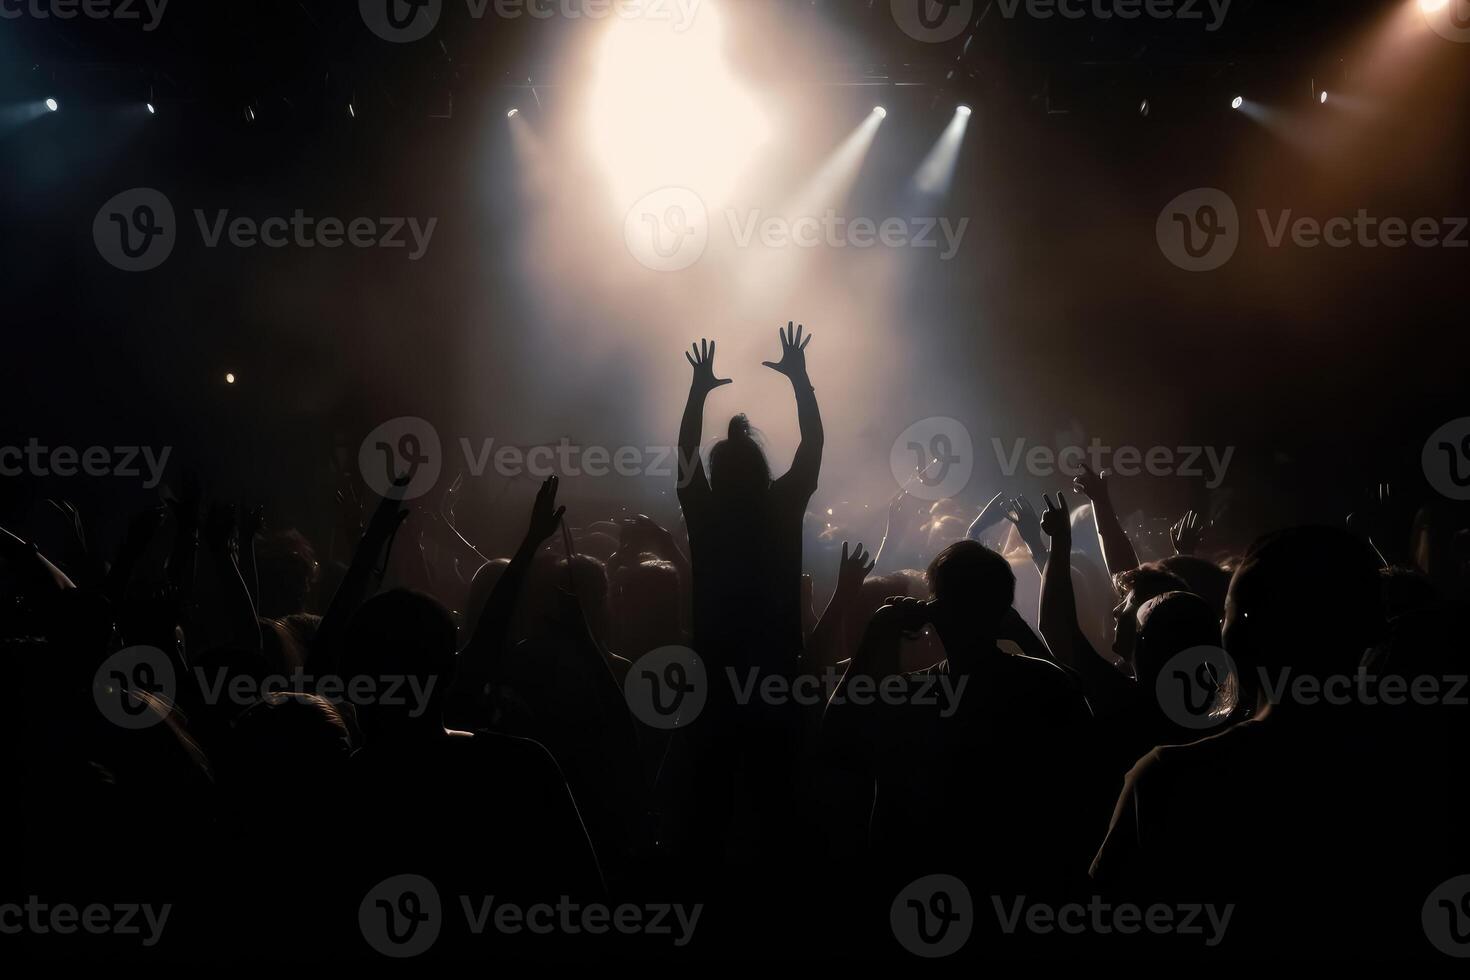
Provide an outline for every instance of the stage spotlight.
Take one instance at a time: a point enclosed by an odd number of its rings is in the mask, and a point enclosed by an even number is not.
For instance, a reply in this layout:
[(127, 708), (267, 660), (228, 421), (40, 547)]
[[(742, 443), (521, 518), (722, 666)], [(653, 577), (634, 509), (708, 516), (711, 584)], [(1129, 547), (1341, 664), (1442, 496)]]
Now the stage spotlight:
[(1326, 104), (1328, 100), (1328, 94), (1325, 90), (1320, 93), (1319, 100), (1321, 104)]
[(599, 41), (587, 101), (587, 129), (591, 150), (604, 172), (620, 213), (654, 187), (683, 187), (713, 206), (727, 202), (744, 172), (772, 135), (766, 113), (730, 65), (719, 8), (705, 4), (689, 28), (680, 34), (651, 19), (617, 18), (608, 23)]
[(875, 106), (872, 113), (880, 119), (886, 118), (887, 112), (883, 106)]
[(252, 106), (246, 106), (244, 110), (244, 116), (247, 122), (253, 122), (256, 118), (256, 114)]
[(519, 108), (511, 108), (507, 113), (507, 119), (514, 118), (519, 115)]
[(914, 189), (921, 195), (932, 197), (942, 196), (949, 191), (956, 171), (962, 146), (972, 112), (968, 105), (961, 104), (945, 129), (920, 166), (914, 178)]
[(55, 112), (59, 110), (59, 105), (56, 99), (52, 98), (47, 98), (44, 103), (47, 109), (52, 112)]
[(156, 109), (153, 103), (149, 102), (145, 103), (145, 107), (150, 115), (156, 115)]
[(1236, 96), (1231, 103), (1231, 108), (1238, 110), (1244, 105), (1244, 99), (1240, 96)]
[(227, 372), (224, 377), (226, 384), (231, 385), (236, 384), (236, 377), (234, 373)]
[(1149, 117), (1151, 110), (1151, 105), (1149, 100), (1146, 98), (1139, 103), (1138, 109), (1139, 113), (1142, 117)]
[(1449, 0), (1419, 0), (1419, 5), (1422, 10), (1427, 13), (1432, 13), (1437, 12), (1445, 7)]
[(350, 101), (347, 105), (347, 110), (350, 118), (355, 119), (355, 107)]

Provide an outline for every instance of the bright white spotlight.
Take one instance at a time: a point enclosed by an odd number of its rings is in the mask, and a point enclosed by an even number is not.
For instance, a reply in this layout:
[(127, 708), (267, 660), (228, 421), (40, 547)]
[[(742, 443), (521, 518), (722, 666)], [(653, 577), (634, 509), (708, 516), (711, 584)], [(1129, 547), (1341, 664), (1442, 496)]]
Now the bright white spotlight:
[(52, 98), (47, 98), (44, 103), (47, 109), (52, 112), (55, 112), (59, 110), (59, 105), (56, 99)]
[(224, 379), (227, 384), (232, 385), (236, 383), (236, 375), (233, 373), (227, 372)]
[(1240, 96), (1236, 96), (1231, 103), (1231, 109), (1240, 109), (1244, 104), (1244, 99)]
[(350, 118), (355, 118), (355, 106), (350, 101), (347, 105), (347, 110)]
[(1448, 0), (1419, 0), (1419, 5), (1422, 10), (1427, 13), (1432, 13), (1437, 12), (1447, 6)]
[(970, 107), (961, 104), (947, 126), (920, 166), (914, 178), (914, 186), (919, 193), (932, 196), (943, 195), (950, 189), (958, 163), (961, 149), (971, 116)]
[(252, 106), (246, 106), (244, 110), (244, 115), (247, 122), (253, 122), (256, 118), (256, 114)]
[(589, 89), (592, 95), (587, 104), (591, 153), (605, 171), (618, 208), (623, 209), (656, 187), (682, 187), (698, 195), (711, 207), (727, 201), (745, 167), (770, 137), (770, 127), (759, 105), (730, 69), (724, 50), (724, 32), (718, 9), (706, 4), (688, 30), (678, 33), (652, 18), (615, 18), (608, 23), (601, 38)]
[(1144, 117), (1149, 117), (1151, 110), (1151, 105), (1149, 100), (1146, 98), (1140, 101), (1138, 108), (1139, 114)]
[(873, 112), (879, 119), (884, 119), (888, 115), (886, 110), (882, 105), (874, 107)]
[(515, 118), (519, 113), (519, 108), (511, 108), (507, 113), (507, 118)]
[(1326, 104), (1328, 100), (1328, 94), (1325, 90), (1320, 93), (1319, 100), (1321, 104)]
[(149, 102), (145, 104), (147, 111), (150, 115), (156, 115), (156, 109), (153, 103)]

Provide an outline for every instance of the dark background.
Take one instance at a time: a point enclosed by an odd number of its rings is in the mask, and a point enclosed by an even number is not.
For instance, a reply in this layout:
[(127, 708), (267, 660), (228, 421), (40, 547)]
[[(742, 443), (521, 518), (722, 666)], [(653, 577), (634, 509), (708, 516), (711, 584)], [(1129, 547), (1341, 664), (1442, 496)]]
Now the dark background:
[[(978, 505), (1000, 486), (989, 435), (1049, 444), (1074, 427), (1112, 444), (1237, 446), (1223, 535), (1241, 541), (1275, 523), (1340, 520), (1364, 486), (1390, 479), (1406, 496), (1428, 496), (1418, 458), (1429, 432), (1465, 411), (1465, 249), (1267, 249), (1253, 215), (1257, 207), (1303, 215), (1454, 216), (1470, 214), (1466, 130), (1470, 47), (1437, 38), (1385, 68), (1373, 60), (1375, 30), (1401, 3), (1235, 1), (1220, 32), (1172, 22), (1006, 21), (993, 12), (953, 44), (918, 44), (895, 27), (886, 2), (727, 1), (732, 59), (756, 91), (780, 92), (832, 120), (829, 147), (876, 101), (890, 114), (852, 195), (854, 213), (886, 215), (960, 98), (977, 107), (947, 210), (972, 218), (964, 252), (951, 264), (910, 262), (901, 279), (902, 321), (885, 337), (862, 337), (828, 324), (818, 343), (844, 344), (881, 369), (867, 399), (824, 404), (833, 460), (872, 459), (829, 467), (817, 502), (843, 494), (884, 505), (889, 444), (911, 422), (932, 414), (961, 417), (977, 438), (977, 472), (963, 498)], [(503, 441), (610, 440), (645, 446), (673, 440), (683, 389), (650, 399), (645, 362), (677, 360), (680, 340), (654, 350), (635, 332), (591, 368), (554, 357), (545, 339), (619, 331), (619, 321), (544, 324), (522, 265), (531, 222), (513, 188), (507, 106), (548, 127), (578, 99), (556, 72), (596, 26), (558, 21), (474, 21), (452, 0), (429, 40), (388, 45), (365, 29), (354, 2), (171, 2), (157, 31), (114, 21), (0, 20), (0, 101), (8, 108), (54, 95), (64, 110), (0, 129), (4, 374), (0, 443), (173, 446), (172, 463), (197, 465), (221, 497), (266, 501), (275, 522), (321, 526), (336, 471), (353, 468), (362, 436), (386, 418), (419, 414), (445, 433), (505, 434)], [(92, 243), (92, 219), (105, 199), (135, 185), (160, 188), (190, 224), (194, 207), (244, 214), (437, 215), (432, 251), (417, 264), (385, 250), (205, 249), (190, 228), (161, 269), (129, 275), (104, 263)], [(1198, 185), (1227, 189), (1249, 225), (1235, 259), (1214, 274), (1188, 274), (1167, 263), (1154, 241), (1154, 222), (1166, 201)], [(126, 510), (157, 497), (134, 481), (4, 479), (0, 522), (21, 525), (39, 495), (76, 498), (108, 536)], [(1212, 502), (1196, 482), (1122, 480), (1120, 509), (1167, 513)], [(669, 511), (668, 487), (611, 478), (567, 490), (587, 505)], [(1313, 83), (1375, 107), (1320, 139), (1296, 120), (1353, 110), (1313, 104)], [(467, 495), (468, 521), (503, 539), (487, 505), (511, 489), (492, 479)], [(1227, 107), (1236, 91), (1288, 114), (1275, 131)], [(856, 272), (836, 257), (818, 271), (837, 287)], [(1019, 478), (1008, 485), (1032, 493), (1062, 485)], [(788, 316), (821, 322), (819, 309)], [(151, 89), (158, 116), (141, 109)]]

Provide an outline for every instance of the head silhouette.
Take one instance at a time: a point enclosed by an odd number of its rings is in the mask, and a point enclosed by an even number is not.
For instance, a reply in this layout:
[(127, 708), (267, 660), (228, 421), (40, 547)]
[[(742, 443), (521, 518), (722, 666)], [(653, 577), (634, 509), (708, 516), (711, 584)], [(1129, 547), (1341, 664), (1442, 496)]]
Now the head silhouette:
[(994, 644), (1002, 619), (1014, 601), (1015, 577), (1009, 562), (1003, 557), (976, 541), (964, 540), (946, 547), (930, 564), (927, 572), (932, 598), (932, 621), (950, 655), (977, 651)]
[(742, 413), (733, 417), (730, 421), (727, 438), (714, 446), (710, 454), (710, 486), (714, 493), (727, 500), (748, 501), (758, 499), (769, 489), (771, 482), (770, 468), (764, 452), (755, 439), (747, 416)]
[(1135, 643), (1134, 665), (1139, 683), (1144, 690), (1152, 691), (1164, 664), (1174, 655), (1196, 647), (1219, 647), (1221, 639), (1218, 618), (1209, 602), (1196, 594), (1175, 591), (1163, 594), (1144, 602), (1136, 614), (1137, 632)]
[(1353, 673), (1367, 648), (1382, 636), (1384, 621), (1379, 563), (1367, 545), (1343, 529), (1308, 526), (1277, 532), (1258, 541), (1249, 551), (1231, 580), (1225, 611), (1224, 646), (1242, 668), (1289, 669), (1298, 674), (1318, 676)]
[(372, 695), (397, 695), (393, 697), (368, 696), (357, 708), (365, 740), (442, 734), (442, 701), (454, 676), (457, 639), (455, 624), (448, 610), (428, 596), (401, 588), (379, 594), (363, 604), (350, 621), (345, 639), (348, 683), (364, 677), (372, 679)]

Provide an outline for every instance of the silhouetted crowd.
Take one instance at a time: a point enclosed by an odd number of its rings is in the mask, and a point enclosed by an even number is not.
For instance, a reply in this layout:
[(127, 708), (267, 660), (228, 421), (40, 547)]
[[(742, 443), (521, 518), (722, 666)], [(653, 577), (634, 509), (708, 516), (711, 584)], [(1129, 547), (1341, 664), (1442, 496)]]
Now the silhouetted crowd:
[[(378, 957), (517, 959), (848, 957), (1302, 957), (1470, 955), (1470, 867), (1462, 841), (1470, 530), (1390, 517), (1405, 506), (1384, 488), (1348, 522), (1274, 530), (1241, 554), (1205, 557), (1210, 521), (1191, 511), (1168, 532), (1170, 555), (1143, 561), (1111, 502), (1107, 475), (1089, 470), (1040, 504), (999, 493), (980, 511), (899, 491), (878, 548), (845, 541), (822, 606), (803, 549), (813, 525), (842, 534), (810, 509), (821, 475), (824, 434), (801, 327), (787, 325), (774, 369), (792, 382), (801, 444), (779, 478), (744, 414), (704, 452), (705, 398), (722, 385), (708, 341), (686, 352), (693, 378), (678, 437), (680, 526), (564, 513), (554, 476), (504, 518), (526, 527), (515, 554), (490, 559), (458, 532), (450, 509), (415, 509), (393, 492), (363, 505), (344, 494), (339, 529), (322, 553), (300, 531), (266, 527), (263, 514), (208, 499), (196, 478), (134, 520), (105, 562), (65, 500), (45, 505), (72, 533), (63, 551), (42, 554), (19, 527), (0, 533), (6, 710), (0, 957), (315, 960)], [(422, 522), (453, 547), (426, 548)]]

